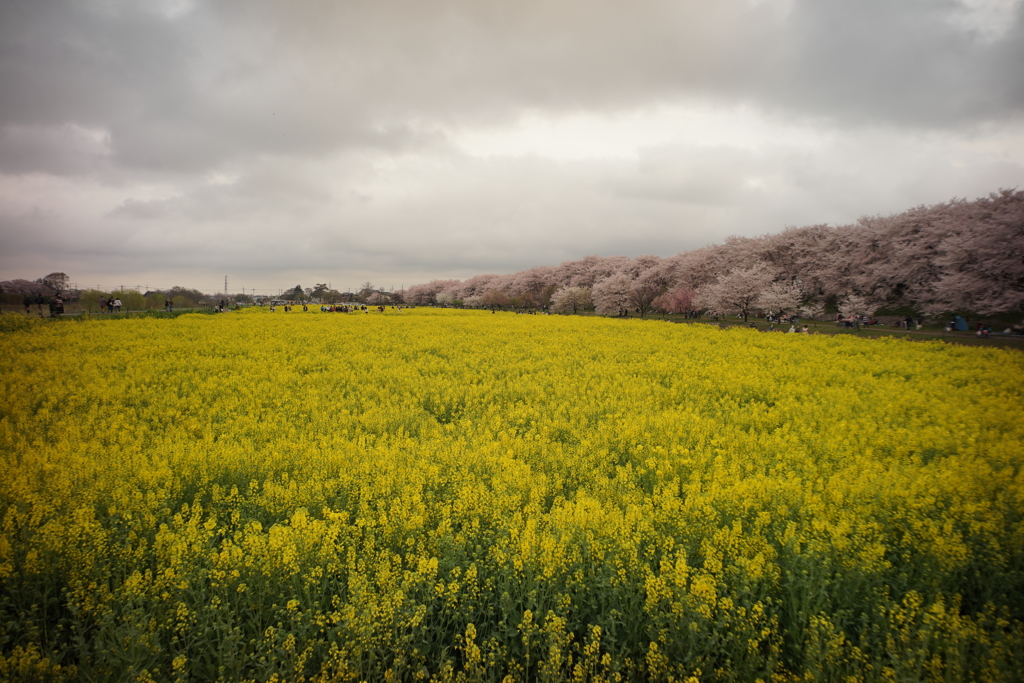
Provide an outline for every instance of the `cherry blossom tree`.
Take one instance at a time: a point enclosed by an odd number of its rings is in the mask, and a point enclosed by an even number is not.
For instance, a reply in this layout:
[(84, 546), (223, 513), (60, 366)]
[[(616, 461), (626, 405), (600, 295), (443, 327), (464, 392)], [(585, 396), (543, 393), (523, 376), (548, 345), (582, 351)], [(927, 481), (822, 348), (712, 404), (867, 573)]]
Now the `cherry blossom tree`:
[(941, 274), (933, 286), (929, 299), (923, 307), (930, 312), (968, 311), (985, 315), (1022, 309), (1024, 305), (1024, 191), (1003, 190), (985, 200), (957, 205), (946, 219), (952, 225), (939, 245), (934, 261)]
[(799, 310), (800, 317), (811, 319), (820, 319), (824, 317), (825, 313), (825, 306), (823, 303), (816, 301), (805, 303)]
[(492, 308), (497, 307), (504, 307), (510, 305), (511, 301), (509, 296), (502, 290), (498, 289), (488, 289), (483, 295), (481, 299), (481, 303)]
[(555, 292), (551, 298), (551, 307), (555, 312), (566, 313), (571, 312), (575, 314), (581, 309), (586, 309), (592, 306), (591, 290), (584, 287), (565, 287)]
[(513, 274), (506, 286), (506, 291), (512, 296), (524, 297), (527, 293), (537, 303), (546, 303), (546, 299), (550, 297), (550, 291), (545, 295), (546, 290), (554, 291), (552, 287), (555, 283), (555, 268), (548, 266), (540, 266)]
[(461, 284), (461, 280), (434, 280), (425, 284), (415, 285), (409, 288), (406, 293), (406, 299), (409, 303), (419, 305), (429, 305), (435, 303), (437, 295), (441, 292), (450, 287), (456, 287)]
[[(770, 282), (789, 283), (804, 297), (840, 297), (849, 292), (867, 298), (877, 307), (911, 306), (927, 312), (959, 311), (986, 314), (1020, 310), (1024, 305), (1024, 191), (1006, 190), (975, 201), (956, 200), (932, 206), (920, 206), (892, 216), (865, 216), (852, 225), (789, 228), (777, 234), (758, 237), (730, 237), (721, 243), (663, 258), (651, 255), (634, 258), (589, 256), (554, 267), (544, 266), (501, 276), (481, 275), (466, 281), (436, 281), (411, 288), (408, 299), (417, 303), (431, 303), (439, 292), (448, 291), (457, 299), (500, 291), (510, 298), (544, 304), (558, 288), (593, 287), (594, 303), (619, 310), (647, 309), (642, 300), (626, 301), (625, 277), (633, 297), (649, 295), (652, 287), (660, 291), (682, 288), (699, 292), (700, 304), (712, 310), (748, 311), (753, 304), (744, 305), (736, 293), (741, 273), (767, 275)], [(769, 309), (793, 310), (795, 293), (783, 291), (781, 284), (770, 292), (767, 284), (762, 291)], [(619, 301), (612, 301), (612, 277), (617, 284)], [(634, 291), (640, 282), (644, 291)]]
[(599, 281), (607, 278), (616, 273), (628, 270), (632, 265), (632, 259), (625, 256), (601, 257), (591, 255), (579, 260), (563, 262), (552, 272), (553, 280), (564, 286), (592, 287)]
[(877, 309), (877, 304), (869, 297), (853, 293), (849, 293), (840, 299), (838, 307), (840, 313), (844, 316), (852, 316), (857, 317), (866, 316), (871, 317)]
[(769, 287), (772, 281), (772, 273), (768, 265), (760, 261), (747, 268), (737, 268), (730, 271), (716, 282), (705, 286), (698, 290), (700, 303), (707, 309), (720, 313), (734, 313), (742, 316), (747, 321), (750, 310), (754, 308), (763, 292)]
[(801, 281), (801, 288), (804, 293), (824, 294), (825, 281), (820, 270), (822, 254), (827, 252), (835, 238), (836, 229), (825, 225), (813, 225), (808, 227), (788, 228), (779, 233), (765, 236), (759, 239), (758, 250), (760, 258), (769, 264), (776, 274), (778, 280)]
[(474, 296), (481, 296), (494, 285), (493, 284), (500, 276), (493, 274), (480, 274), (472, 277), (462, 282), (457, 292), (452, 293), (459, 299), (466, 300)]
[(653, 302), (661, 292), (660, 288), (650, 283), (641, 281), (634, 281), (625, 273), (620, 272), (602, 280), (595, 285), (592, 291), (592, 296), (596, 311), (606, 315), (620, 315), (632, 310), (638, 311), (643, 318), (649, 311)]
[(802, 293), (795, 285), (777, 282), (773, 282), (760, 292), (756, 300), (756, 306), (766, 313), (777, 314), (785, 312), (794, 312), (799, 306), (803, 297)]
[(666, 312), (679, 314), (693, 312), (696, 307), (696, 291), (686, 287), (679, 286), (658, 296), (652, 303), (652, 308)]
[(610, 276), (596, 283), (592, 289), (592, 299), (597, 312), (604, 315), (622, 315), (630, 309), (630, 291), (633, 284), (631, 279), (625, 274), (619, 273)]

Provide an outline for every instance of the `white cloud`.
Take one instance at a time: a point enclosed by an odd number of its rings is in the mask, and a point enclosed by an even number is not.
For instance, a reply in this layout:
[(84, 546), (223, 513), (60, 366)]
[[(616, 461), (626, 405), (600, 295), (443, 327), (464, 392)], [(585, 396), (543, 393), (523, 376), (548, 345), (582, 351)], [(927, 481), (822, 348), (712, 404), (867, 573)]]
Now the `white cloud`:
[(1021, 0), (959, 0), (959, 6), (953, 9), (949, 16), (950, 23), (964, 30), (976, 33), (983, 41), (994, 42), (1004, 38), (1013, 28), (1017, 14), (1020, 10)]
[(821, 146), (834, 134), (826, 127), (792, 123), (769, 117), (749, 106), (724, 106), (702, 101), (658, 106), (613, 113), (580, 112), (561, 114), (527, 113), (512, 125), (456, 129), (449, 134), (454, 144), (467, 154), (478, 157), (529, 156), (567, 160), (600, 159), (637, 159), (644, 149), (683, 144), (755, 150), (785, 144), (797, 147)]

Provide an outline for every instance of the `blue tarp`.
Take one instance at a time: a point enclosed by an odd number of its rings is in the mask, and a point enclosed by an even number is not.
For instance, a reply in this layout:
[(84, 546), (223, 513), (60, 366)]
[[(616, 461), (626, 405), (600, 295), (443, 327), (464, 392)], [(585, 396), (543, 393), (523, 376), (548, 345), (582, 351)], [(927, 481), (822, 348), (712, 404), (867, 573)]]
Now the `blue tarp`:
[(958, 315), (959, 316), (955, 316), (955, 329), (961, 331), (966, 331), (969, 329), (966, 321), (963, 317)]

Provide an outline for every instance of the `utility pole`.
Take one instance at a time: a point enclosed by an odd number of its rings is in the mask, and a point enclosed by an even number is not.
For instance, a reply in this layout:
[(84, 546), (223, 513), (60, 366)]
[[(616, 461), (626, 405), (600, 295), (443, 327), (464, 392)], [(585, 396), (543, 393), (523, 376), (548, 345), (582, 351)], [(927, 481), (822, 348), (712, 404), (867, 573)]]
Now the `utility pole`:
[(225, 275), (224, 282), (224, 290), (225, 298), (227, 298), (228, 292), (228, 277), (229, 276)]

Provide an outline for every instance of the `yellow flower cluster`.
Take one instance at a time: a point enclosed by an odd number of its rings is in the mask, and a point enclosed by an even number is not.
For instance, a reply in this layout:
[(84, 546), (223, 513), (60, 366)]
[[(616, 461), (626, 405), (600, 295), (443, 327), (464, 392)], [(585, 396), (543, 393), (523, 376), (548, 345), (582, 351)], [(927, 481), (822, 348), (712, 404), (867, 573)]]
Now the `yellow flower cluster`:
[(1015, 351), (853, 338), (769, 334), (658, 322), (424, 309), (351, 314), (251, 311), (161, 319), (99, 320), (1, 328), (0, 450), (0, 680), (243, 681), (1011, 681), (1024, 671), (1024, 356)]

